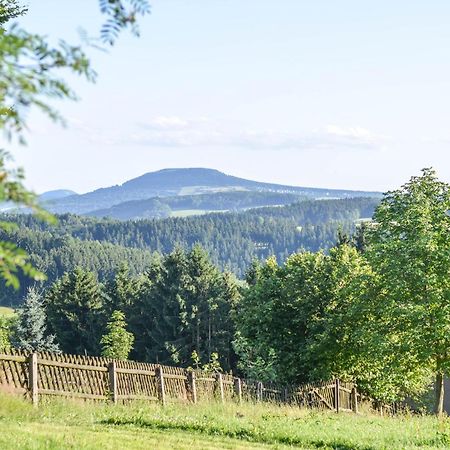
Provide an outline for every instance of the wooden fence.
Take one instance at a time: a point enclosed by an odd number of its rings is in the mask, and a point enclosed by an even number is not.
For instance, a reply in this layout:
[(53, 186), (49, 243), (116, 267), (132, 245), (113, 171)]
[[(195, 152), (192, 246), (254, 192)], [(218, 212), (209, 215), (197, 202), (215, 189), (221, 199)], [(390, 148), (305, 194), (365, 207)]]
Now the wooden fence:
[(228, 374), (214, 373), (132, 361), (121, 361), (98, 357), (46, 353), (28, 353), (15, 349), (0, 351), (0, 390), (27, 395), (36, 406), (40, 399), (49, 396), (58, 396), (97, 400), (108, 400), (114, 403), (141, 400), (159, 401), (163, 404), (174, 401), (182, 401), (196, 403), (203, 400), (234, 401), (245, 400), (259, 402), (265, 401), (323, 409), (358, 412), (358, 405), (365, 399), (357, 391), (355, 385), (337, 380), (324, 383), (306, 384), (298, 386), (283, 386), (238, 378)]

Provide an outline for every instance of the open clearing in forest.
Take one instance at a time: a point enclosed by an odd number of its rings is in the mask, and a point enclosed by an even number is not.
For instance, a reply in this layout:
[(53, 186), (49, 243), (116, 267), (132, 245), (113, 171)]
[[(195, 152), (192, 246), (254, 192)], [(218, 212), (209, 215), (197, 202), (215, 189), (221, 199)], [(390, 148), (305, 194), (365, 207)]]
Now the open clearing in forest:
[(450, 420), (446, 418), (439, 420), (433, 417), (403, 416), (393, 418), (368, 415), (338, 414), (264, 404), (225, 404), (169, 405), (165, 407), (150, 403), (137, 403), (119, 406), (87, 403), (53, 399), (42, 403), (39, 408), (33, 408), (27, 401), (8, 395), (1, 395), (0, 400), (0, 449), (59, 449), (63, 448), (84, 449), (106, 448), (115, 449), (195, 449), (240, 449), (273, 448), (334, 449), (344, 450), (357, 449), (365, 450), (388, 449), (448, 449), (450, 445)]

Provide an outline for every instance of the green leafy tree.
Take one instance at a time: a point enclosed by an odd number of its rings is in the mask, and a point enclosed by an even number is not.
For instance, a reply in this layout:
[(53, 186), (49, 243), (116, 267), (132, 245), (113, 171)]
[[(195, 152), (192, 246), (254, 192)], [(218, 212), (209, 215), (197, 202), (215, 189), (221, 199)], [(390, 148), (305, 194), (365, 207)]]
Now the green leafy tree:
[(128, 358), (133, 346), (134, 338), (133, 334), (126, 330), (125, 314), (120, 311), (116, 310), (112, 314), (106, 328), (107, 333), (102, 336), (100, 343), (102, 347), (102, 356), (109, 358), (124, 360)]
[(15, 320), (11, 317), (5, 317), (7, 316), (0, 315), (0, 349), (5, 349), (9, 348), (11, 344), (10, 339)]
[(263, 264), (253, 264), (247, 278), (251, 283), (248, 289), (244, 291), (242, 299), (235, 313), (236, 335), (233, 342), (234, 348), (239, 357), (238, 368), (248, 377), (265, 381), (272, 381), (278, 377), (278, 357), (277, 346), (272, 340), (272, 336), (278, 332), (273, 326), (272, 318), (276, 303), (281, 298), (282, 290), (281, 270), (273, 256)]
[[(62, 40), (57, 48), (49, 44), (46, 37), (30, 33), (16, 24), (5, 26), (9, 21), (26, 13), (27, 9), (17, 0), (0, 0), (0, 130), (10, 142), (13, 139), (25, 144), (26, 117), (31, 109), (37, 109), (53, 120), (63, 122), (62, 118), (50, 102), (52, 99), (67, 100), (74, 100), (78, 97), (61, 75), (65, 71), (84, 77), (90, 81), (95, 81), (95, 74), (85, 53), (80, 45), (71, 45)], [(134, 34), (138, 34), (137, 17), (149, 13), (149, 3), (145, 0), (102, 0), (100, 4), (101, 12), (108, 17), (101, 33), (104, 42), (113, 44), (120, 31), (129, 27)], [(9, 155), (5, 149), (0, 149), (0, 202), (9, 202), (27, 207), (44, 219), (51, 220), (51, 216), (45, 213), (37, 203), (35, 195), (27, 190), (23, 184), (23, 171), (12, 169), (4, 164)], [(0, 241), (0, 275), (8, 286), (18, 287), (19, 283), (17, 273), (21, 271), (26, 275), (36, 280), (45, 279), (44, 275), (33, 268), (26, 253), (16, 245), (10, 242)], [(0, 223), (0, 228), (5, 227), (5, 223)]]
[(11, 340), (14, 347), (21, 348), (30, 352), (39, 352), (43, 351), (60, 352), (59, 347), (55, 340), (55, 336), (47, 333), (46, 326), (46, 312), (42, 297), (36, 289), (30, 288), (25, 299), (25, 301), (21, 309), (19, 310), (16, 324), (14, 328)]
[(102, 286), (97, 280), (93, 272), (86, 271), (77, 267), (73, 272), (67, 273), (51, 287), (46, 296), (48, 329), (54, 334), (62, 350), (66, 353), (99, 355), (101, 351), (100, 341), (104, 327), (103, 305), (105, 297)]
[(429, 373), (426, 368), (406, 358), (400, 358), (398, 343), (389, 338), (387, 323), (390, 319), (378, 305), (379, 299), (383, 296), (384, 288), (379, 277), (364, 256), (352, 245), (343, 245), (331, 250), (327, 262), (329, 269), (327, 273), (329, 299), (320, 314), (311, 322), (316, 324), (311, 329), (311, 337), (308, 341), (305, 356), (310, 369), (309, 376), (311, 380), (330, 379), (336, 377), (346, 380), (356, 381), (360, 389), (374, 398), (385, 401), (403, 400), (405, 396), (417, 394), (422, 388)]
[(450, 205), (450, 185), (439, 181), (433, 169), (424, 169), (421, 176), (412, 177), (410, 181), (397, 190), (387, 193), (376, 210), (374, 217), (374, 224), (370, 231), (367, 255), (380, 280), (383, 290), (376, 300), (379, 316), (383, 317), (384, 334), (395, 349), (395, 355), (398, 360), (409, 361), (412, 366), (427, 367), (435, 373), (436, 383), (435, 412), (441, 414), (443, 410), (444, 387), (443, 378), (450, 369), (450, 256), (450, 219), (447, 215)]

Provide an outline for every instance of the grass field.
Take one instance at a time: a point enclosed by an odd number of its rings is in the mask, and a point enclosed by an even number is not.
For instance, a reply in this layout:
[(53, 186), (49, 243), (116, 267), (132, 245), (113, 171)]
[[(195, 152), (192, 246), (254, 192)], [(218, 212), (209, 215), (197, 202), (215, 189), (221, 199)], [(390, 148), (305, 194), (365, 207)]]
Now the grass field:
[(15, 314), (14, 310), (12, 308), (0, 306), (0, 316), (8, 316), (6, 317), (13, 316)]
[(185, 210), (173, 210), (171, 213), (171, 217), (188, 217), (198, 215), (203, 215), (211, 213), (215, 213), (226, 212), (229, 210), (211, 210), (191, 209), (187, 209)]
[(450, 420), (430, 417), (398, 417), (394, 418), (360, 415), (325, 413), (303, 410), (296, 408), (246, 404), (170, 405), (163, 408), (156, 404), (136, 404), (129, 406), (95, 405), (58, 400), (43, 404), (36, 410), (27, 401), (3, 394), (0, 398), (0, 448), (5, 449), (166, 449), (285, 449), (289, 448), (349, 450), (404, 449), (450, 449)]

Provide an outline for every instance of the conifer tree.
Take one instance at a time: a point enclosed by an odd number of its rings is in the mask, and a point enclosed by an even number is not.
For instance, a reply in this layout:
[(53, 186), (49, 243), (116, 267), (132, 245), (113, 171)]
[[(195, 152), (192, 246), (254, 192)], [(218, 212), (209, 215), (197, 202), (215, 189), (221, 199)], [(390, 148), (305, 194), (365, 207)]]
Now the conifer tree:
[(102, 349), (102, 356), (115, 359), (126, 360), (133, 347), (134, 335), (126, 330), (126, 326), (125, 315), (120, 311), (116, 310), (112, 314), (110, 319), (106, 327), (107, 333), (102, 338), (100, 342)]
[(30, 288), (27, 294), (23, 305), (18, 314), (18, 319), (13, 331), (12, 338), (12, 343), (14, 347), (20, 348), (30, 352), (39, 352), (43, 351), (58, 352), (60, 351), (58, 344), (55, 341), (55, 336), (47, 333), (46, 320), (46, 312), (41, 294), (34, 288)]
[(129, 267), (127, 262), (122, 262), (118, 267), (113, 280), (107, 284), (107, 291), (108, 295), (105, 302), (104, 308), (108, 318), (109, 318), (114, 311), (118, 310), (124, 313), (125, 317), (129, 316), (131, 308), (142, 290), (145, 279), (144, 275), (135, 276), (131, 276)]
[(102, 285), (98, 282), (94, 273), (77, 268), (73, 272), (67, 273), (53, 285), (47, 296), (47, 309), (49, 330), (55, 334), (62, 350), (66, 353), (70, 353), (100, 355), (100, 344), (104, 323), (102, 308), (105, 296), (103, 292)]
[(194, 350), (203, 364), (210, 361), (213, 353), (217, 353), (224, 369), (229, 370), (232, 360), (231, 340), (233, 333), (233, 325), (231, 319), (231, 309), (238, 292), (234, 278), (230, 273), (223, 277), (219, 271), (211, 262), (205, 251), (200, 246), (194, 246), (193, 250), (187, 253), (179, 248), (155, 263), (148, 272), (148, 281), (145, 289), (134, 306), (130, 325), (136, 337), (135, 356), (153, 362), (188, 365), (191, 361), (191, 356)]

